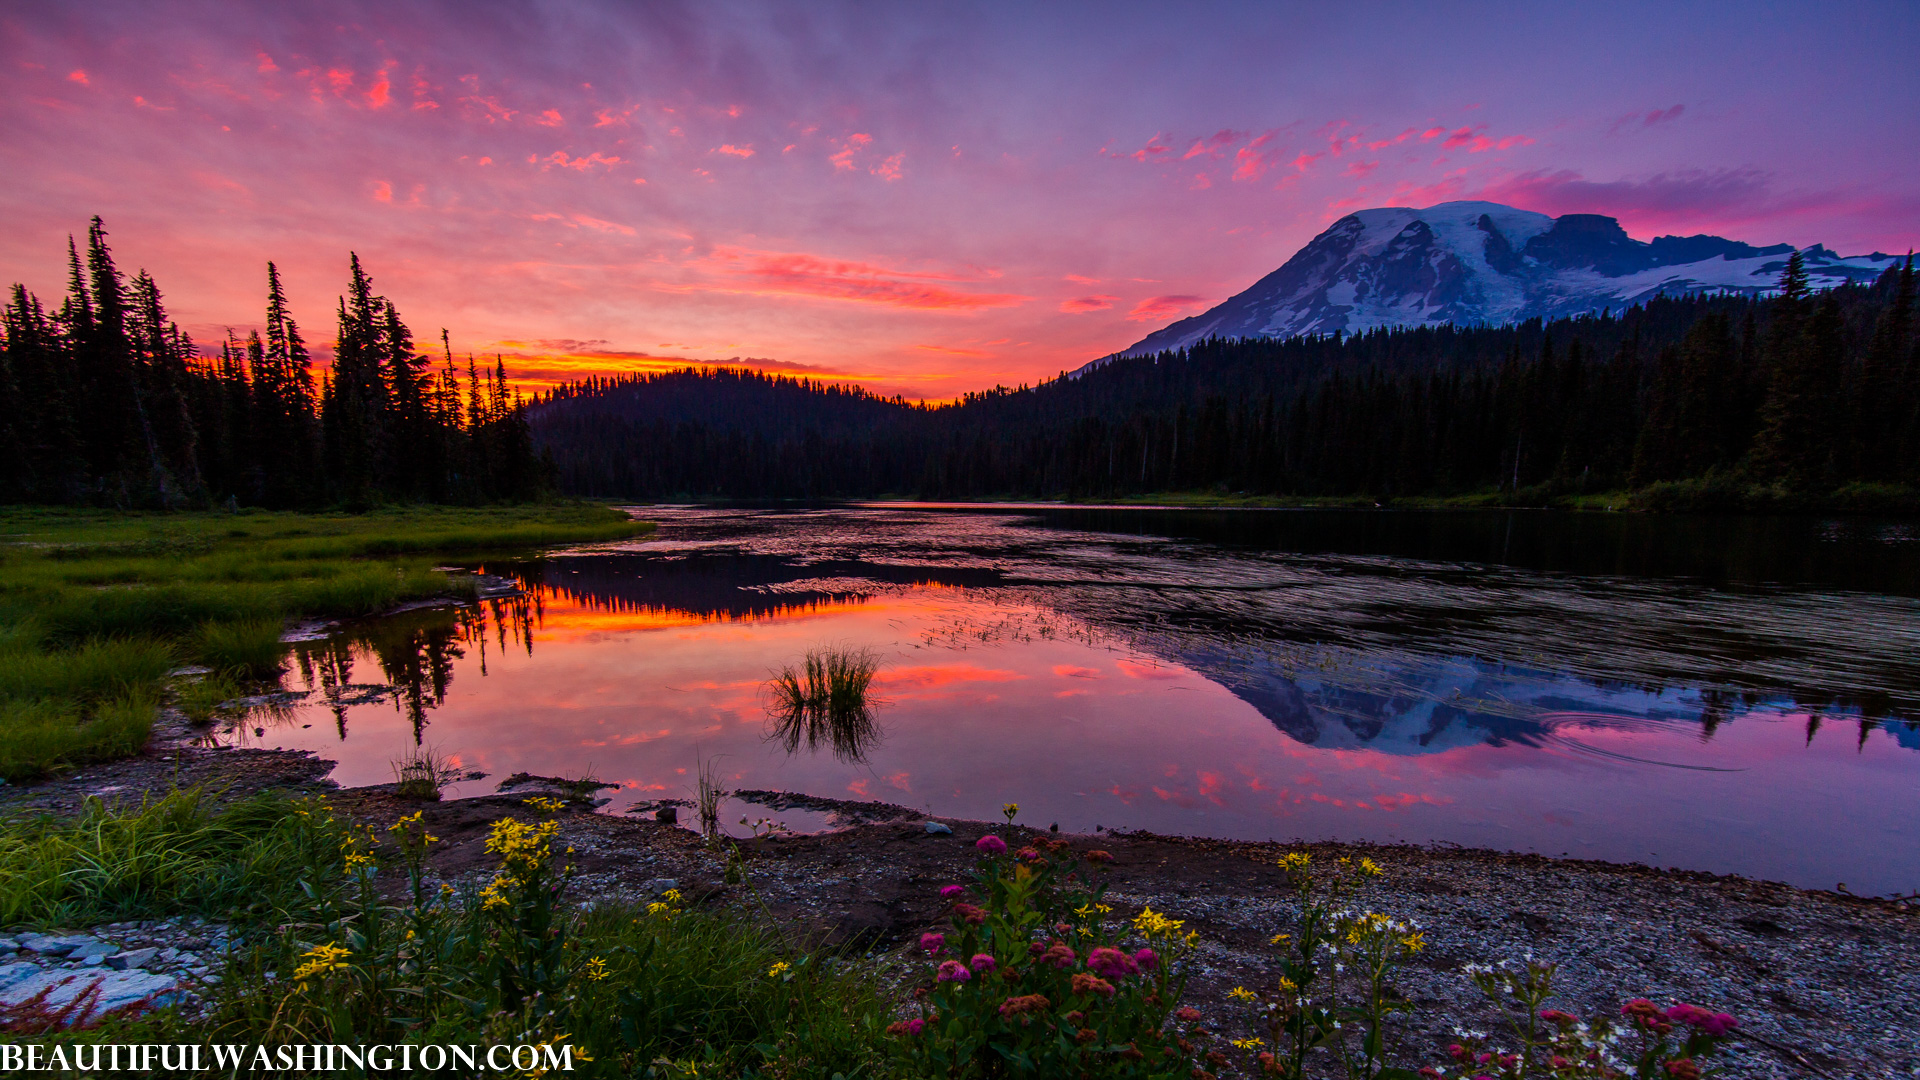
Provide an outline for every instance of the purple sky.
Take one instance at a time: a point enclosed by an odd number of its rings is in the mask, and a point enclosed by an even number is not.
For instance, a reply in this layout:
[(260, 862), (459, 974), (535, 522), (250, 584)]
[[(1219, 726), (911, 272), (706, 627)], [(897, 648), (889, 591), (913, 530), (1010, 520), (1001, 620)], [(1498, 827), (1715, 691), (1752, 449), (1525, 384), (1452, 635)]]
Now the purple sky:
[(1105, 354), (1244, 288), (1348, 210), (1478, 197), (1542, 211), (1611, 213), (1636, 237), (1709, 232), (1758, 243), (1824, 243), (1844, 253), (1904, 250), (1920, 237), (1920, 4), (1744, 4), (1473, 5), (709, 3), (253, 4), (111, 3), (12, 5), (0, 16), (0, 275), (54, 299), (64, 285), (64, 238), (101, 213), (123, 267), (152, 270), (178, 319), (205, 343), (260, 320), (266, 259), (278, 261), (307, 336), (324, 344), (352, 248), (424, 341), (449, 328), (456, 350), (500, 351), (536, 382), (583, 371), (643, 370), (651, 357), (754, 358), (929, 398), (1047, 376)]

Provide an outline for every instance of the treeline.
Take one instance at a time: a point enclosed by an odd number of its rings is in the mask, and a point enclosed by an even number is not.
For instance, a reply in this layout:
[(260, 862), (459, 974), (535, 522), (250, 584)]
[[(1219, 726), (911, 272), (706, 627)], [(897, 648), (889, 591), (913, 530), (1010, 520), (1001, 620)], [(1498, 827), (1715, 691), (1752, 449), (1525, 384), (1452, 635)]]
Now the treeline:
[(1690, 484), (1825, 497), (1846, 486), (1920, 484), (1920, 362), (1914, 340), (1912, 264), (1871, 284), (1810, 293), (1797, 255), (1771, 298), (1696, 296), (1661, 298), (1623, 312), (1501, 327), (1421, 327), (1281, 340), (1208, 340), (1178, 351), (1118, 360), (1029, 388), (995, 388), (941, 408), (919, 408), (849, 390), (739, 371), (700, 370), (574, 385), (540, 401), (531, 413), (537, 442), (554, 456), (560, 485), (577, 493), (627, 497), (1063, 496), (1100, 498), (1153, 492), (1211, 490), (1285, 496), (1446, 495), (1501, 491), (1534, 497)]
[(225, 339), (209, 357), (167, 317), (158, 286), (143, 269), (129, 282), (115, 266), (101, 220), (92, 220), (84, 258), (70, 238), (68, 293), (55, 311), (17, 283), (3, 312), (4, 342), (0, 344), (0, 452), (10, 464), (0, 475), (0, 502), (171, 508), (227, 504), (272, 507), (365, 506), (384, 501), (471, 503), (524, 500), (540, 493), (548, 475), (534, 455), (524, 402), (508, 385), (503, 361), (482, 372), (469, 355), (463, 382), (443, 332), (440, 365), (421, 353), (392, 302), (378, 294), (354, 255), (347, 293), (340, 300), (334, 361), (316, 380), (305, 340), (289, 309), (275, 264), (267, 264), (266, 333)]

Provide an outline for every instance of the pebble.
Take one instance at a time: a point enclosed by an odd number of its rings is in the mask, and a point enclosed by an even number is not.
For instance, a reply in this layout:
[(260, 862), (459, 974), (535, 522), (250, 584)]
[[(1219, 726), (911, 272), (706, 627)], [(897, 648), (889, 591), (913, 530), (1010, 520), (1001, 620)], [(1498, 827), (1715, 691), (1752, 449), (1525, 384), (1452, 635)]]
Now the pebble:
[(951, 827), (942, 823), (930, 820), (925, 823), (925, 833), (932, 835), (951, 835), (953, 831)]

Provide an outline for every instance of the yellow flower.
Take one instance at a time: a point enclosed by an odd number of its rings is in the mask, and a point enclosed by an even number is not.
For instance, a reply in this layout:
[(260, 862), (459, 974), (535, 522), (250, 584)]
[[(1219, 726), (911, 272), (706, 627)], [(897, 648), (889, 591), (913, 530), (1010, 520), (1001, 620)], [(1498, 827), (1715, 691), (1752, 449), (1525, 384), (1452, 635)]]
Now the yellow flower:
[(307, 989), (307, 980), (347, 967), (346, 959), (351, 956), (351, 950), (329, 943), (322, 943), (302, 954), (303, 963), (296, 969), (293, 975), (301, 990)]
[(1304, 852), (1290, 852), (1278, 859), (1278, 864), (1282, 869), (1292, 873), (1299, 873), (1307, 871), (1310, 866), (1311, 858), (1309, 854)]
[(565, 809), (566, 803), (549, 797), (537, 796), (523, 800), (524, 804), (542, 812), (551, 814), (560, 812)]
[(647, 906), (647, 915), (654, 917), (671, 917), (674, 911), (673, 907), (667, 903), (653, 902)]
[(784, 961), (780, 961), (773, 964), (768, 970), (767, 975), (769, 978), (779, 977), (790, 969), (790, 965)]
[(606, 979), (610, 974), (606, 963), (601, 957), (593, 957), (586, 961), (584, 968), (586, 977), (593, 981), (600, 981)]
[(1243, 987), (1237, 986), (1228, 993), (1232, 999), (1248, 1002), (1252, 1002), (1257, 1000), (1257, 995)]
[(1244, 1051), (1257, 1049), (1265, 1045), (1262, 1039), (1255, 1037), (1248, 1037), (1250, 1038), (1230, 1040), (1231, 1044), (1236, 1048)]
[(1278, 986), (1282, 993), (1291, 993), (1298, 989), (1297, 985), (1289, 978), (1283, 975), (1279, 977)]
[(677, 906), (682, 903), (682, 892), (676, 888), (667, 890), (662, 895), (662, 899), (668, 904)]
[(1270, 939), (1269, 946), (1277, 946), (1290, 940), (1290, 935), (1286, 934), (1276, 934)]
[(1360, 865), (1361, 872), (1368, 877), (1373, 877), (1381, 875), (1383, 871), (1381, 867), (1369, 858), (1362, 858)]
[(1400, 943), (1411, 953), (1417, 953), (1424, 947), (1423, 932), (1414, 932), (1400, 938)]
[(1019, 811), (1019, 807), (1017, 803), (1010, 802), (1003, 805), (1003, 813), (1007, 821), (1010, 823), (1015, 819)]

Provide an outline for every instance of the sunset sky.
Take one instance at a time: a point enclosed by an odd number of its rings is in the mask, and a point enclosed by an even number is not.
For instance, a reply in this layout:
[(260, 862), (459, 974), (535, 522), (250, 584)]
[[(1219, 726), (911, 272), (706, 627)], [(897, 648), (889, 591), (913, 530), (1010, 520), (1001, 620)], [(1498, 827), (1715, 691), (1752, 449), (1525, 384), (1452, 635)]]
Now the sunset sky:
[(55, 301), (65, 285), (65, 238), (100, 213), (123, 269), (153, 271), (176, 318), (204, 344), (259, 323), (267, 259), (277, 260), (308, 339), (325, 346), (351, 248), (424, 342), (448, 328), (457, 351), (502, 352), (529, 383), (692, 360), (752, 358), (765, 368), (853, 379), (880, 390), (934, 399), (1074, 368), (1243, 289), (1348, 210), (1482, 197), (1540, 211), (1610, 213), (1636, 237), (1707, 232), (1760, 243), (1825, 244), (1847, 255), (1920, 242), (1920, 10), (1912, 4), (1333, 5), (1322, 4), (336, 3), (227, 4), (147, 2), (8, 4), (0, 19), (0, 275)]

